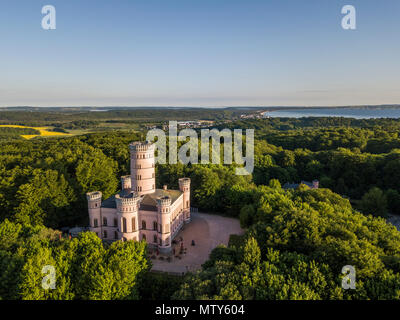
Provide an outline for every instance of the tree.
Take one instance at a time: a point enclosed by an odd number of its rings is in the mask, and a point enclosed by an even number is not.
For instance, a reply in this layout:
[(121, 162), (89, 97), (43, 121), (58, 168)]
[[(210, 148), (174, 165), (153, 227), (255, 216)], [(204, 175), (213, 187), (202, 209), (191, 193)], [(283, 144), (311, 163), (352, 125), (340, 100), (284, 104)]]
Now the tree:
[(375, 216), (387, 217), (387, 199), (382, 190), (376, 187), (373, 188), (372, 188), (363, 196), (361, 200), (360, 205), (361, 210), (365, 213), (373, 214)]

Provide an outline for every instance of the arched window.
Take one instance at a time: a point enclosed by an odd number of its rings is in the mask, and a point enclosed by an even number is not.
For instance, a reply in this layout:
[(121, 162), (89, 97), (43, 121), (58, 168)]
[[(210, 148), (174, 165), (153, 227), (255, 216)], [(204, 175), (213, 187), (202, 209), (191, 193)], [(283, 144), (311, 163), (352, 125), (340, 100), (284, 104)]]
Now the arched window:
[(125, 234), (127, 231), (127, 223), (126, 218), (123, 217), (122, 220), (122, 229)]
[(142, 220), (142, 229), (146, 229), (146, 221), (144, 220)]
[(107, 218), (105, 217), (103, 217), (103, 225), (106, 226), (107, 226)]
[(133, 217), (131, 222), (132, 224), (132, 232), (135, 232), (136, 230), (136, 221), (135, 217)]
[(154, 221), (153, 224), (153, 230), (157, 230), (157, 221)]
[(98, 227), (98, 220), (96, 219), (94, 219), (94, 226), (95, 228)]
[(142, 236), (142, 240), (146, 240), (146, 235), (144, 233)]
[(157, 235), (154, 235), (153, 240), (154, 243), (157, 243)]
[(104, 230), (103, 233), (104, 238), (107, 238), (108, 237), (107, 230)]

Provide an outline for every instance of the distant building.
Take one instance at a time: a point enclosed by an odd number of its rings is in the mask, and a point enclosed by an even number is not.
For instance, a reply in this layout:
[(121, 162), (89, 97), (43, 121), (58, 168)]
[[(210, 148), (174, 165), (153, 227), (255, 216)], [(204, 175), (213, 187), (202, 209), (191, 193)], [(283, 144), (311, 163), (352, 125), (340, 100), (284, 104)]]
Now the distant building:
[(300, 181), (302, 182), (297, 184), (295, 183), (285, 183), (283, 186), (284, 189), (296, 189), (298, 188), (300, 184), (302, 184), (306, 185), (312, 189), (318, 189), (319, 187), (319, 181), (317, 180), (313, 180), (312, 182), (304, 181)]
[(190, 222), (190, 178), (179, 178), (179, 190), (169, 190), (166, 185), (161, 189), (155, 189), (155, 161), (154, 157), (155, 145), (149, 142), (136, 142), (129, 145), (131, 154), (131, 175), (121, 177), (121, 191), (114, 196), (102, 201), (102, 193), (98, 191), (87, 193), (90, 224), (89, 229), (94, 232), (101, 238), (108, 241), (123, 240), (144, 240), (151, 246), (157, 248), (161, 252), (171, 252), (171, 242), (184, 224)]

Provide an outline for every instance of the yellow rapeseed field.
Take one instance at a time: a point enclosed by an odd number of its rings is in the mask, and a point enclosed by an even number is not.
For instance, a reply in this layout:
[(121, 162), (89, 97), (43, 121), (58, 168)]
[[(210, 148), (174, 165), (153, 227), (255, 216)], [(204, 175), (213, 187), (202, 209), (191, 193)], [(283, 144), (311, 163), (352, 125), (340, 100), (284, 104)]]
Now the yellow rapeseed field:
[[(39, 131), (40, 133), (40, 136), (61, 136), (70, 135), (70, 134), (58, 132), (48, 131), (51, 128), (47, 127), (34, 127), (15, 125), (0, 125), (0, 127), (4, 127), (23, 128), (29, 128), (34, 129)], [(26, 139), (31, 139), (39, 135), (22, 135), (20, 136)]]

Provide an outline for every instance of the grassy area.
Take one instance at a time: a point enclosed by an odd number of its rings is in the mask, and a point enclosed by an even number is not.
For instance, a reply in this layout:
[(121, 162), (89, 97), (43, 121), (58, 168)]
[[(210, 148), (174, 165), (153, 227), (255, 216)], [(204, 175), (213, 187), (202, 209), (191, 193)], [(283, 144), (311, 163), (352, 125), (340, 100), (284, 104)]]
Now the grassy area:
[(40, 132), (40, 135), (21, 135), (21, 137), (22, 137), (29, 140), (38, 136), (48, 137), (51, 136), (67, 136), (71, 135), (68, 133), (64, 133), (60, 132), (48, 131), (54, 128), (48, 127), (34, 127), (15, 125), (0, 125), (0, 127), (20, 128), (29, 128), (34, 129)]

